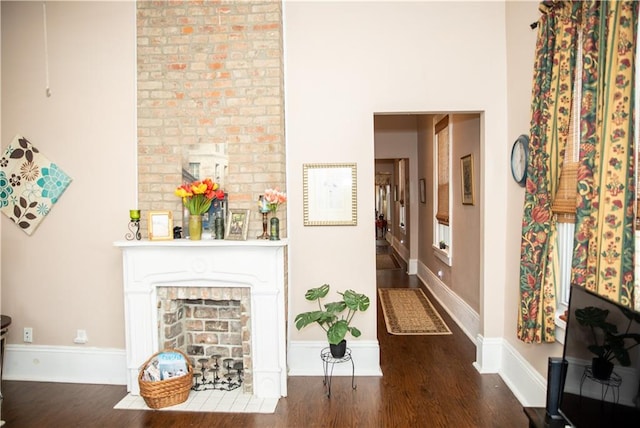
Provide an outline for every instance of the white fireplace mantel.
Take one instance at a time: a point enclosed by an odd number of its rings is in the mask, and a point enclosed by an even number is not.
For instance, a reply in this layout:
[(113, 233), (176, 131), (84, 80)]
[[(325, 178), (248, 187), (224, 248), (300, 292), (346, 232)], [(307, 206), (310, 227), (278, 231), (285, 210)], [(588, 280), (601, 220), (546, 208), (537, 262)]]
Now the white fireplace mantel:
[(122, 249), (127, 369), (127, 386), (132, 395), (139, 395), (138, 376), (140, 366), (158, 350), (157, 309), (157, 287), (169, 286), (190, 287), (249, 287), (251, 296), (251, 351), (253, 375), (253, 394), (261, 398), (278, 398), (286, 395), (287, 388), (285, 325), (285, 255), (286, 241), (252, 240), (245, 241), (211, 240), (194, 241), (184, 240), (154, 241), (141, 240), (137, 241), (118, 241), (113, 244)]

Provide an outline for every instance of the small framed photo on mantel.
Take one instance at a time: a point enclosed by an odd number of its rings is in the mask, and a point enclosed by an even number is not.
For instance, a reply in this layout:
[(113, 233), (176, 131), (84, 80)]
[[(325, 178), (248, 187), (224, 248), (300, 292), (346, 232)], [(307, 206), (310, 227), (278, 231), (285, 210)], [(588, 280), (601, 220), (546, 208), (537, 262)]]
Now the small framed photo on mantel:
[(249, 216), (250, 210), (246, 209), (229, 209), (227, 226), (225, 232), (225, 239), (232, 240), (246, 240), (247, 238), (249, 222)]
[(148, 235), (150, 240), (169, 240), (173, 239), (173, 226), (172, 211), (150, 211), (148, 214)]

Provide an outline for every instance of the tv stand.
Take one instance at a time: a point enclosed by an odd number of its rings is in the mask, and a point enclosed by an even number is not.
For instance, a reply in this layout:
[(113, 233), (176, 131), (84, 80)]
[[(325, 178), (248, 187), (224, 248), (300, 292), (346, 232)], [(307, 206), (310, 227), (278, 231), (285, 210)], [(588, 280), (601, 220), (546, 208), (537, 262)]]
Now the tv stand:
[(539, 407), (524, 407), (523, 409), (529, 421), (529, 428), (564, 428), (569, 425), (567, 423), (564, 419), (553, 419), (547, 416), (545, 408)]

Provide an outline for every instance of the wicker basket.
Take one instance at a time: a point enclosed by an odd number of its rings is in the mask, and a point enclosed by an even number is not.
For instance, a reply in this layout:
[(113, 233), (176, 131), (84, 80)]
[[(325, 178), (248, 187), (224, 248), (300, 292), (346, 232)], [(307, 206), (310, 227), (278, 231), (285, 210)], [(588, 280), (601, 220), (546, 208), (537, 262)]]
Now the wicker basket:
[[(149, 358), (141, 367), (138, 377), (138, 381), (141, 395), (149, 408), (157, 409), (182, 403), (187, 400), (190, 391), (192, 387), (193, 375), (193, 368), (187, 355), (183, 352), (177, 349), (168, 349), (156, 353)], [(147, 381), (142, 379), (144, 370), (161, 352), (176, 352), (183, 355), (187, 365), (188, 371), (186, 375), (158, 381)]]

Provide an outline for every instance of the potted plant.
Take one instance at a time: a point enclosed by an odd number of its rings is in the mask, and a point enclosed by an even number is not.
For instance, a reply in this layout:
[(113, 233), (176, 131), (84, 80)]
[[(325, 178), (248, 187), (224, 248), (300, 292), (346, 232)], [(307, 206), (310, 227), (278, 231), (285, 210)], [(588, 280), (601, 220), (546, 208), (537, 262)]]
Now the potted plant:
[[(326, 297), (329, 292), (330, 288), (329, 284), (324, 284), (319, 287), (310, 289), (305, 293), (305, 298), (310, 301), (317, 301), (319, 310), (306, 312), (298, 314), (295, 319), (296, 328), (299, 330), (313, 323), (317, 323), (326, 332), (328, 341), (330, 345), (332, 356), (336, 358), (342, 358), (346, 351), (346, 342), (345, 337), (348, 331), (354, 337), (359, 337), (362, 333), (355, 327), (351, 326), (352, 319), (357, 311), (366, 311), (370, 304), (370, 299), (363, 294), (350, 290), (338, 293), (343, 299), (322, 305), (321, 300)], [(346, 316), (343, 312), (348, 309)]]
[[(587, 346), (589, 350), (597, 356), (593, 358), (592, 365), (592, 370), (594, 377), (605, 380), (609, 378), (613, 369), (613, 360), (617, 359), (621, 366), (629, 366), (631, 362), (628, 350), (640, 345), (640, 334), (636, 333), (628, 333), (633, 321), (640, 322), (640, 315), (624, 308), (619, 309), (629, 321), (624, 333), (619, 333), (616, 325), (607, 321), (609, 310), (591, 306), (579, 309), (576, 309), (575, 313), (576, 319), (580, 325), (589, 327), (593, 338), (593, 344)], [(630, 342), (626, 341), (630, 338)]]

